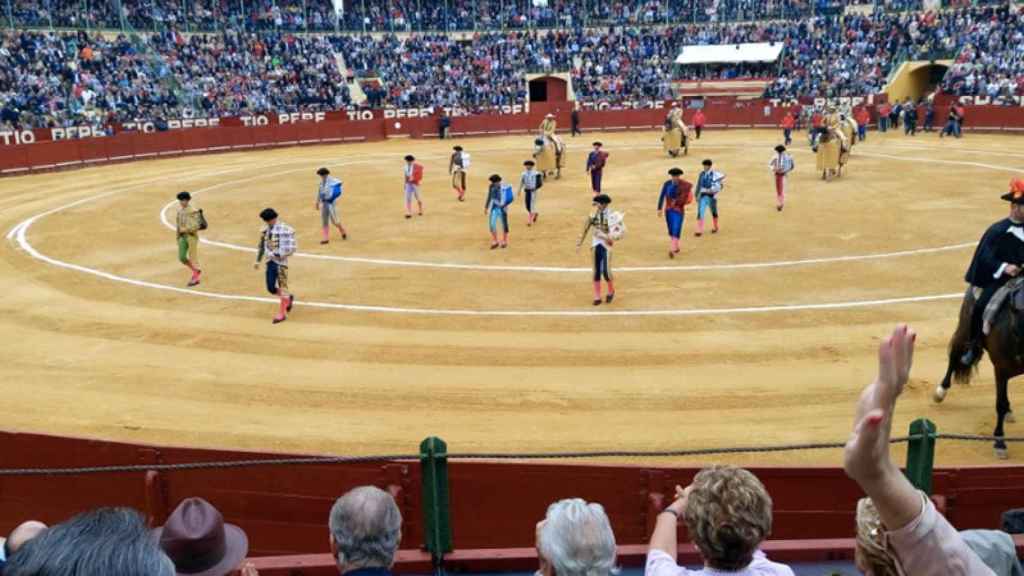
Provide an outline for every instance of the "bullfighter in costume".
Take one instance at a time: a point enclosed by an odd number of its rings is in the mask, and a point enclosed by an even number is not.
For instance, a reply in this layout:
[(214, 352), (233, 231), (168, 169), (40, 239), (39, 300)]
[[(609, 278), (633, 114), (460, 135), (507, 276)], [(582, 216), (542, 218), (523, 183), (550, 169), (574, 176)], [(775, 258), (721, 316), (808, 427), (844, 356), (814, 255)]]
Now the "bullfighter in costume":
[(689, 182), (682, 179), (683, 171), (675, 166), (668, 173), (672, 178), (663, 184), (658, 203), (658, 212), (660, 217), (664, 213), (670, 241), (669, 257), (673, 259), (680, 250), (679, 243), (683, 228), (685, 213), (685, 206), (693, 202), (693, 185)]
[(464, 151), (463, 146), (454, 146), (449, 165), (449, 173), (452, 177), (452, 185), (460, 202), (464, 200), (467, 184), (467, 174), (470, 163), (470, 155)]
[[(484, 212), (488, 217), (490, 233), (492, 238), (491, 249), (506, 248), (508, 244), (509, 226), (507, 209), (512, 200), (511, 195), (511, 188), (502, 185), (502, 179), (500, 175), (494, 174), (489, 177), (490, 184), (484, 208)], [(498, 237), (498, 228), (500, 224), (502, 231), (500, 243)]]
[(601, 194), (601, 186), (603, 171), (607, 161), (608, 153), (603, 151), (601, 142), (593, 142), (593, 149), (588, 156), (586, 167), (586, 172), (590, 175), (592, 192), (596, 196)]
[(544, 177), (542, 173), (534, 169), (535, 161), (528, 160), (524, 162), (525, 169), (521, 175), (519, 189), (519, 194), (524, 194), (525, 205), (528, 215), (527, 226), (532, 226), (536, 221), (539, 215), (538, 210), (539, 190), (543, 185)]
[(704, 228), (704, 214), (706, 209), (710, 208), (713, 220), (712, 234), (719, 232), (718, 195), (722, 190), (722, 184), (725, 179), (725, 174), (712, 169), (712, 162), (709, 158), (702, 161), (703, 170), (698, 177), (697, 186), (697, 194), (698, 210), (695, 236), (702, 236)]
[(422, 165), (415, 162), (415, 159), (411, 154), (404, 157), (406, 164), (404, 175), (405, 179), (404, 188), (406, 213), (404, 218), (409, 219), (412, 217), (412, 202), (414, 198), (418, 206), (418, 215), (423, 216), (423, 204), (420, 195), (420, 186), (424, 172)]
[(191, 278), (187, 285), (191, 287), (199, 284), (202, 272), (199, 266), (198, 255), (199, 237), (198, 233), (202, 228), (203, 219), (201, 210), (195, 208), (191, 203), (192, 197), (188, 191), (179, 192), (176, 197), (179, 202), (179, 207), (176, 220), (176, 237), (178, 248), (178, 257), (180, 262), (190, 270)]
[(336, 203), (342, 195), (342, 183), (336, 178), (330, 176), (330, 172), (325, 166), (316, 171), (321, 180), (317, 193), (316, 202), (316, 209), (321, 213), (322, 237), (321, 244), (329, 244), (329, 231), (331, 223), (337, 228), (343, 240), (347, 238), (347, 232), (341, 223), (337, 212)]
[(294, 294), (289, 292), (288, 258), (297, 251), (297, 246), (294, 229), (280, 220), (277, 212), (272, 208), (267, 208), (260, 212), (260, 218), (267, 224), (261, 235), (254, 268), (258, 269), (264, 256), (267, 255), (266, 274), (266, 287), (268, 292), (279, 297), (279, 313), (273, 320), (274, 325), (287, 320), (287, 313), (291, 311), (295, 300)]
[(605, 194), (598, 194), (593, 199), (593, 204), (596, 208), (595, 213), (588, 218), (585, 228), (577, 244), (577, 248), (582, 245), (588, 231), (592, 233), (594, 306), (600, 305), (602, 301), (601, 280), (604, 279), (607, 285), (607, 295), (603, 301), (610, 304), (613, 300), (615, 295), (614, 281), (611, 269), (611, 255), (614, 242), (612, 236), (610, 216), (608, 206), (611, 202), (611, 198)]
[(784, 207), (785, 199), (786, 182), (788, 175), (795, 168), (795, 164), (791, 155), (786, 152), (785, 146), (781, 145), (777, 145), (774, 149), (776, 153), (769, 162), (769, 166), (772, 171), (774, 177), (777, 200), (777, 211), (782, 211)]

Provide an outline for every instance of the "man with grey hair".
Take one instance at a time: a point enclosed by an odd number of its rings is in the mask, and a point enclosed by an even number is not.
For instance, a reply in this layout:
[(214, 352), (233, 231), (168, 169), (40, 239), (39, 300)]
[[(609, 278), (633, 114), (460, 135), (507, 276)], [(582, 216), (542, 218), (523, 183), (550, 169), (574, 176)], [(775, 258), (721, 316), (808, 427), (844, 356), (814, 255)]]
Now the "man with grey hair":
[(22, 546), (5, 567), (3, 576), (175, 576), (175, 566), (161, 550), (157, 542), (152, 539), (141, 515), (136, 511), (126, 508), (103, 508), (81, 514), (65, 522), (45, 530)]
[(340, 572), (352, 576), (388, 575), (401, 540), (401, 514), (391, 494), (373, 486), (361, 486), (348, 491), (336, 501), (330, 513), (329, 521), (331, 550), (336, 559)]
[(616, 542), (608, 517), (600, 504), (587, 502), (578, 498), (561, 500), (550, 505), (544, 520), (537, 524), (537, 546), (540, 563), (540, 573), (544, 576), (607, 576), (619, 573), (615, 565), (616, 555)]

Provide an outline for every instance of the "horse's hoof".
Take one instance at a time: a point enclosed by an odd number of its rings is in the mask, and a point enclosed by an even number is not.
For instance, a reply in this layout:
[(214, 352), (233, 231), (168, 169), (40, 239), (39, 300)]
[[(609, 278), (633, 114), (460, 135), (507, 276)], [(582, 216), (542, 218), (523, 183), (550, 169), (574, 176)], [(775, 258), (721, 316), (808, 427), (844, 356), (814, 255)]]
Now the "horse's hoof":
[(1008, 450), (1005, 448), (995, 448), (994, 451), (995, 457), (1000, 460), (1006, 460), (1009, 458), (1008, 454)]
[(940, 385), (935, 390), (933, 396), (933, 401), (937, 404), (942, 402), (945, 398), (948, 392), (948, 390)]
[(1004, 416), (1004, 421), (1007, 423), (1016, 423), (1016, 420), (1013, 412), (1009, 412)]

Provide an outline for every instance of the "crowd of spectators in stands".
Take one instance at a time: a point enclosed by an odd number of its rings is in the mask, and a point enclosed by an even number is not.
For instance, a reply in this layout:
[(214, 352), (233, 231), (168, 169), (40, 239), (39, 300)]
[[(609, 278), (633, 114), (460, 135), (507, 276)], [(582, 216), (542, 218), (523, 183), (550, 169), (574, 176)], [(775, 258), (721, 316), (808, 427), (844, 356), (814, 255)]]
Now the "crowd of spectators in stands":
[[(1021, 571), (1012, 537), (995, 530), (957, 532), (924, 493), (916, 490), (890, 456), (890, 439), (896, 403), (909, 379), (917, 334), (901, 325), (878, 346), (878, 374), (857, 402), (851, 436), (844, 449), (844, 469), (866, 494), (856, 505), (856, 566), (862, 573), (880, 576), (1019, 576)], [(5, 576), (49, 576), (53, 575), (104, 576), (119, 574), (225, 576), (238, 569), (242, 576), (259, 576), (252, 562), (246, 562), (248, 539), (242, 528), (225, 522), (219, 510), (201, 498), (185, 498), (162, 526), (148, 531), (140, 514), (128, 508), (109, 508), (86, 512), (53, 527), (30, 521), (15, 529), (4, 544), (5, 559), (0, 568)], [(791, 567), (768, 559), (760, 546), (772, 533), (773, 508), (771, 495), (753, 472), (732, 466), (714, 465), (700, 471), (686, 488), (676, 486), (675, 499), (657, 516), (650, 539), (645, 570), (646, 576), (682, 576), (726, 573), (793, 576)], [(389, 576), (402, 538), (402, 515), (393, 495), (376, 487), (362, 485), (337, 499), (328, 516), (330, 551), (341, 574)], [(539, 576), (612, 576), (617, 573), (615, 534), (605, 509), (598, 503), (572, 498), (553, 502), (535, 528)], [(678, 525), (684, 524), (705, 565), (698, 571), (678, 566)]]
[[(138, 30), (161, 30), (171, 27), (192, 31), (214, 31), (230, 28), (247, 30), (404, 32), (546, 28), (588, 26), (638, 26), (689, 23), (709, 23), (775, 19), (788, 20), (813, 16), (836, 16), (851, 4), (870, 4), (887, 11), (922, 10), (922, 0), (549, 0), (546, 6), (534, 6), (532, 0), (346, 0), (344, 10), (336, 13), (330, 0), (10, 0), (11, 12), (0, 8), (0, 23), (6, 27), (12, 19), (15, 27), (50, 27), (65, 28), (88, 27), (119, 28), (123, 25)], [(944, 7), (997, 4), (999, 0), (943, 0)]]
[[(860, 96), (880, 92), (892, 68), (903, 56), (921, 58), (950, 57), (963, 47), (960, 59), (947, 76), (944, 88), (956, 94), (980, 94), (1003, 98), (1024, 92), (1024, 10), (986, 7), (940, 12), (887, 12), (752, 23), (690, 24), (664, 27), (578, 28), (554, 30), (513, 30), (476, 33), (466, 38), (446, 33), (362, 35), (343, 34), (307, 35), (275, 31), (271, 20), (296, 16), (289, 4), (266, 1), (249, 4), (252, 32), (231, 31), (211, 34), (182, 34), (176, 27), (144, 36), (71, 32), (11, 31), (0, 33), (0, 128), (101, 125), (137, 119), (228, 116), (253, 113), (336, 110), (357, 104), (348, 84), (353, 77), (362, 78), (368, 106), (410, 107), (455, 106), (471, 110), (526, 103), (528, 72), (568, 72), (579, 100), (616, 102), (672, 98), (673, 61), (682, 45), (784, 42), (780, 65), (699, 66), (676, 69), (675, 80), (760, 77), (767, 81), (766, 97)], [(224, 18), (233, 2), (194, 3), (196, 18)], [(166, 18), (177, 1), (153, 1), (144, 12), (151, 18)], [(608, 11), (639, 9), (649, 4), (642, 2), (605, 2)], [(451, 1), (475, 19), (479, 17), (472, 4)], [(83, 14), (55, 0), (52, 4), (67, 14)], [(143, 5), (123, 2), (132, 19)], [(109, 19), (110, 11), (88, 12), (88, 18)]]
[(955, 63), (944, 78), (943, 87), (946, 91), (958, 95), (986, 96), (995, 101), (1007, 100), (1012, 95), (1024, 95), (1024, 11), (1013, 11), (1006, 9), (986, 11), (983, 18), (971, 17), (971, 11), (958, 12), (952, 27), (960, 32), (963, 47)]

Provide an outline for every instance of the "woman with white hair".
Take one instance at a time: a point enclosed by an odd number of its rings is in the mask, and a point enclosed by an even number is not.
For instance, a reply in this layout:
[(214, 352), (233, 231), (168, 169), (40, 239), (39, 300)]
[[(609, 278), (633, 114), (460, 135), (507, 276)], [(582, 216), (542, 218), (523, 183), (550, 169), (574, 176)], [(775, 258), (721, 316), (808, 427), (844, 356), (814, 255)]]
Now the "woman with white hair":
[[(701, 471), (687, 488), (676, 487), (677, 499), (659, 515), (650, 542), (645, 572), (645, 576), (678, 576), (719, 574), (725, 572), (739, 576), (793, 576), (793, 571), (787, 566), (769, 561), (759, 547), (772, 531), (772, 501), (762, 483), (749, 471), (731, 466), (712, 466)], [(677, 565), (677, 523), (684, 520), (688, 530), (704, 561), (704, 569), (694, 572)]]
[(537, 524), (536, 541), (540, 565), (537, 576), (610, 576), (618, 573), (615, 563), (616, 555), (616, 542), (608, 517), (600, 504), (587, 502), (578, 498), (561, 500), (550, 505), (544, 520)]

